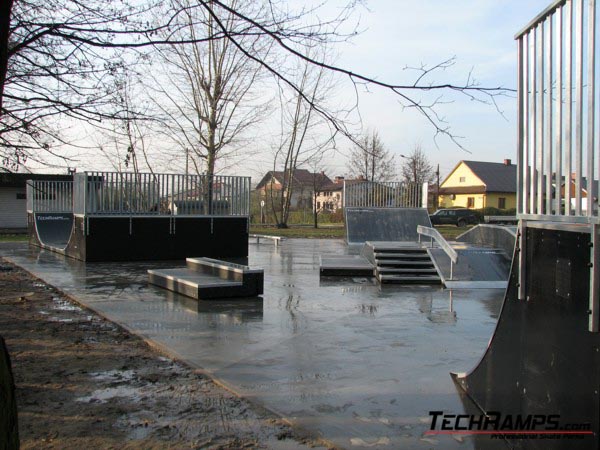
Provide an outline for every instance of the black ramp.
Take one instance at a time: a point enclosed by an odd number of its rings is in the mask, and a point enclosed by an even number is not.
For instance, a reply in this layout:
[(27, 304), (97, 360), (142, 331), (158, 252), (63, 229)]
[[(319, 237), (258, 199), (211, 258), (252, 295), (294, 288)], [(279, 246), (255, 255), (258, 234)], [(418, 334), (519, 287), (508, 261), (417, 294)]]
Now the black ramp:
[(349, 244), (361, 244), (367, 241), (418, 241), (417, 225), (432, 227), (427, 210), (419, 208), (345, 208), (346, 222), (346, 239)]
[(588, 332), (590, 235), (582, 232), (527, 228), (527, 300), (518, 300), (518, 266), (514, 257), (507, 292), (494, 335), (482, 360), (470, 373), (453, 375), (458, 386), (486, 413), (497, 412), (503, 415), (539, 415), (545, 417), (550, 414), (560, 416), (558, 429), (583, 430), (593, 434), (564, 435), (551, 439), (514, 439), (509, 442), (514, 448), (541, 449), (598, 449), (600, 444), (598, 437), (600, 422), (600, 333)]
[(35, 213), (35, 223), (37, 235), (40, 242), (45, 245), (61, 249), (65, 249), (71, 237), (73, 226), (73, 213)]

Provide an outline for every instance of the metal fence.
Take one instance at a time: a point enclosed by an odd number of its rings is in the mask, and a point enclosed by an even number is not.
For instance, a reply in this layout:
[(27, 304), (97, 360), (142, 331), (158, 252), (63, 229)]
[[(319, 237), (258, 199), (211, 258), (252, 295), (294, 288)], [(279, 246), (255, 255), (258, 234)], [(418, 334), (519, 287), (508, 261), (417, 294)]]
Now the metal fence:
[(382, 182), (365, 181), (361, 182), (344, 182), (344, 207), (366, 207), (389, 208), (399, 207), (414, 208), (427, 207), (427, 197), (428, 187), (427, 183), (421, 184), (401, 182)]
[(599, 128), (595, 86), (597, 82), (596, 33), (597, 8), (595, 0), (560, 0), (553, 3), (516, 36), (518, 47), (518, 212), (523, 219), (598, 223), (598, 178), (600, 163), (596, 138)]
[(73, 182), (69, 181), (46, 181), (28, 180), (26, 186), (27, 211), (36, 212), (68, 213), (72, 212), (73, 198)]
[(595, 0), (560, 0), (554, 2), (516, 36), (518, 47), (518, 192), (517, 205), (520, 221), (518, 298), (525, 299), (527, 295), (527, 239), (525, 231), (531, 221), (544, 221), (563, 222), (567, 227), (574, 223), (588, 223), (591, 233), (590, 264), (589, 331), (600, 332), (600, 227), (598, 201), (598, 179), (600, 172), (600, 159), (597, 136), (600, 127), (596, 85), (598, 81), (596, 35), (597, 9)]
[(72, 212), (76, 214), (101, 215), (199, 215), (222, 216), (248, 216), (250, 208), (250, 177), (161, 174), (143, 173), (100, 172), (82, 172), (74, 175), (74, 182), (42, 182), (36, 181), (28, 183), (28, 210), (33, 211)]

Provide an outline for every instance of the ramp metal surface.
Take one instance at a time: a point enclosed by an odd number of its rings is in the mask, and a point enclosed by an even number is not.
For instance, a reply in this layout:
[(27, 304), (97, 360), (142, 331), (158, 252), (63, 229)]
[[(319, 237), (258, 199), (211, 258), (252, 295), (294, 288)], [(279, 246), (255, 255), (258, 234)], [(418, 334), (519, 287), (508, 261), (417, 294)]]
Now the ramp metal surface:
[(429, 248), (428, 250), (442, 278), (444, 285), (448, 288), (494, 288), (503, 289), (507, 287), (511, 261), (503, 250), (454, 244), (453, 247), (459, 256), (451, 271), (450, 259), (441, 248)]
[(59, 249), (65, 249), (68, 243), (72, 233), (74, 220), (72, 213), (36, 213), (34, 216), (35, 225), (37, 236), (42, 245)]
[(456, 241), (467, 243), (474, 245), (502, 249), (508, 255), (512, 255), (514, 251), (517, 231), (517, 227), (513, 226), (507, 226), (480, 224), (463, 233), (456, 238)]
[(420, 208), (345, 208), (346, 228), (346, 240), (348, 244), (361, 244), (367, 241), (410, 241), (414, 242), (418, 241), (417, 226), (420, 225), (431, 227), (431, 224), (427, 210)]

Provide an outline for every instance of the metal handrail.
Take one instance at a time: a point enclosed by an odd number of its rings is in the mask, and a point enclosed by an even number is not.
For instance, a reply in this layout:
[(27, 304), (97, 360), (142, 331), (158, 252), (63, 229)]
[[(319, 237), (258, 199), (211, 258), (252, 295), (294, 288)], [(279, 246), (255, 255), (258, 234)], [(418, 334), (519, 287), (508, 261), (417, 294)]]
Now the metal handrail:
[(419, 243), (421, 238), (421, 234), (427, 236), (431, 238), (431, 246), (433, 246), (433, 239), (437, 242), (442, 250), (447, 254), (451, 261), (450, 266), (450, 276), (449, 280), (453, 280), (453, 265), (457, 262), (458, 258), (458, 254), (450, 245), (446, 240), (436, 229), (419, 225), (417, 227), (417, 232), (419, 235)]
[(417, 229), (417, 233), (420, 235), (424, 235), (429, 237), (436, 241), (440, 247), (449, 257), (453, 263), (457, 263), (458, 256), (457, 252), (453, 249), (443, 236), (435, 229), (430, 227), (426, 227), (418, 224)]

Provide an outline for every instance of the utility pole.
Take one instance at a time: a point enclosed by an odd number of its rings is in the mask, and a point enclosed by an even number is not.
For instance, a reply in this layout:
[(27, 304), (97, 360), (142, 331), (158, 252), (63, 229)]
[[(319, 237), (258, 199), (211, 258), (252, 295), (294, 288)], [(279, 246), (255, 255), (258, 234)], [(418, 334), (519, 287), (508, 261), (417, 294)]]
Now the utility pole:
[(439, 193), (440, 185), (440, 181), (439, 162), (437, 165), (436, 175), (437, 179), (436, 188), (435, 210), (438, 210), (439, 208)]

